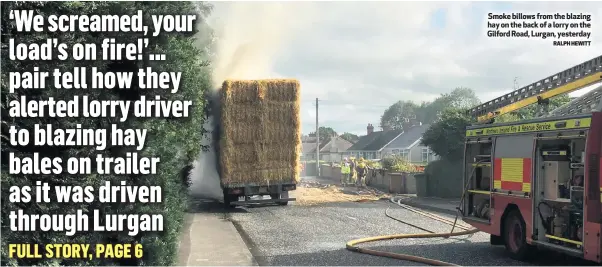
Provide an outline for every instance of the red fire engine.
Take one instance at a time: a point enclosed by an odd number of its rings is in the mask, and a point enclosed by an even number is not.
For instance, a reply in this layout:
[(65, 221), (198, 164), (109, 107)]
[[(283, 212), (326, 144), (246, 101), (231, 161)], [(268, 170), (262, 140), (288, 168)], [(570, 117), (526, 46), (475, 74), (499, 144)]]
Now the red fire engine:
[[(465, 195), (460, 209), (464, 221), (482, 231), (490, 234), (492, 245), (504, 245), (515, 259), (524, 258), (532, 247), (542, 247), (600, 263), (602, 262), (602, 175), (600, 171), (602, 148), (602, 85), (596, 89), (545, 116), (533, 120), (495, 124), (486, 123), (468, 127), (466, 132), (464, 178)], [(551, 97), (576, 90), (602, 81), (602, 55), (593, 59), (474, 108), (469, 112), (483, 122), (535, 103), (545, 105)]]

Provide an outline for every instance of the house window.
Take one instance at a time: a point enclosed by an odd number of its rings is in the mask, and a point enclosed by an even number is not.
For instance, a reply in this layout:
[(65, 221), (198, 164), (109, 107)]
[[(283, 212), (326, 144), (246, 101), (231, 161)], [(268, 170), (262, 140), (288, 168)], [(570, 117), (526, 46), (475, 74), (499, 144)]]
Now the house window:
[(433, 152), (428, 148), (422, 148), (422, 162), (430, 162), (432, 158)]
[(408, 149), (405, 149), (401, 150), (401, 151), (399, 155), (403, 158), (407, 160), (409, 160), (409, 154), (410, 150)]
[(393, 155), (398, 155), (400, 151), (399, 149), (393, 149), (392, 152)]
[(364, 152), (359, 152), (358, 157), (361, 157), (359, 158), (364, 157)]

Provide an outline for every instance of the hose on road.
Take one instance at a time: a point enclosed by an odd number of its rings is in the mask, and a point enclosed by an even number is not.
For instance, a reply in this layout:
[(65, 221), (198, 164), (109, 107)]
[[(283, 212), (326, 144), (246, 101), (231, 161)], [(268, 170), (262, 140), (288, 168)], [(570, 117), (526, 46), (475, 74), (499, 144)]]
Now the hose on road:
[[(423, 238), (446, 238), (458, 236), (470, 235), (479, 232), (479, 229), (474, 229), (457, 224), (460, 211), (470, 184), (470, 178), (473, 176), (477, 166), (481, 164), (484, 160), (479, 160), (473, 169), (464, 189), (460, 202), (460, 206), (453, 222), (443, 217), (427, 212), (416, 209), (408, 205), (402, 204), (400, 199), (395, 202), (395, 197), (391, 197), (390, 201), (407, 210), (446, 224), (451, 225), (453, 229), (448, 233), (436, 233), (393, 217), (388, 214), (389, 207), (385, 212), (386, 216), (397, 221), (427, 232), (419, 234), (398, 234), (363, 238), (350, 241), (346, 243), (346, 249), (355, 252), (377, 256), (386, 257), (437, 266), (458, 266), (454, 264), (437, 260), (405, 254), (381, 251), (365, 248), (361, 248), (357, 246), (359, 244), (380, 241), (398, 239)], [(465, 231), (454, 233), (456, 227)]]
[[(428, 217), (432, 219), (452, 226), (452, 230), (448, 233), (435, 233), (431, 231), (404, 221), (389, 215), (388, 212), (389, 208), (385, 212), (386, 216), (397, 221), (424, 231), (429, 233), (413, 234), (398, 234), (363, 238), (349, 241), (346, 245), (346, 249), (355, 252), (409, 261), (436, 266), (456, 266), (455, 264), (427, 258), (404, 254), (381, 251), (365, 248), (358, 247), (357, 244), (372, 242), (397, 239), (422, 238), (446, 238), (473, 234), (480, 231), (477, 229), (473, 229), (457, 224), (458, 214), (453, 222), (452, 221), (434, 214), (418, 210), (410, 206), (400, 203), (400, 199), (396, 202), (392, 197), (392, 202), (409, 211)], [(453, 232), (455, 227), (465, 230), (460, 232)]]

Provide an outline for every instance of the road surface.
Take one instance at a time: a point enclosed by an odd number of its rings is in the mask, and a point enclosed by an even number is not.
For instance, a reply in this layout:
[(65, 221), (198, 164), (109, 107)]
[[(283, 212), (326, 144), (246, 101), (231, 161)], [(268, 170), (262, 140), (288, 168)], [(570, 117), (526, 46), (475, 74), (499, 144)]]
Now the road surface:
[[(205, 207), (213, 212), (222, 212), (227, 219), (233, 222), (259, 265), (293, 265), (297, 266), (318, 265), (344, 265), (348, 266), (363, 265), (379, 266), (417, 265), (416, 263), (356, 253), (345, 249), (345, 243), (353, 239), (373, 236), (403, 233), (421, 233), (422, 231), (395, 221), (385, 216), (385, 209), (392, 207), (388, 214), (436, 232), (449, 232), (450, 226), (430, 219), (401, 208), (385, 200), (365, 203), (352, 202), (323, 204), (315, 206), (272, 206), (241, 208), (229, 211), (221, 210), (217, 206)], [(494, 265), (498, 266), (551, 265), (584, 265), (589, 263), (576, 259), (567, 260), (565, 256), (553, 253), (539, 252), (535, 258), (527, 262), (516, 261), (508, 258), (502, 246), (490, 246), (488, 234), (478, 233), (474, 235), (447, 239), (415, 239), (386, 241), (363, 244), (359, 246), (391, 252), (404, 253), (431, 258), (460, 265)], [(437, 214), (452, 219), (449, 215)]]

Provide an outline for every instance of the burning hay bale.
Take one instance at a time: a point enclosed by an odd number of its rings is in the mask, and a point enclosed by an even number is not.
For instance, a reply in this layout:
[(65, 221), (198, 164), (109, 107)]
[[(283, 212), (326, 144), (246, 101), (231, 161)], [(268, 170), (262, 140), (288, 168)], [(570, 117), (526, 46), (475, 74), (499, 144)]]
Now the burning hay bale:
[(300, 101), (300, 86), (298, 80), (277, 79), (279, 80), (228, 80), (224, 82), (220, 92), (221, 115), (220, 148), (220, 167), (221, 175), (223, 183), (268, 183), (299, 181), (301, 142)]

